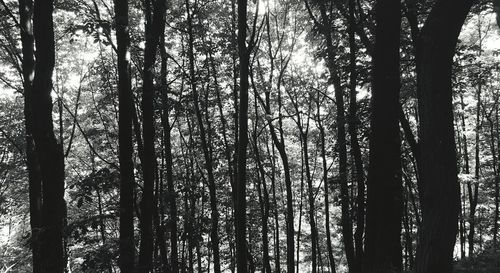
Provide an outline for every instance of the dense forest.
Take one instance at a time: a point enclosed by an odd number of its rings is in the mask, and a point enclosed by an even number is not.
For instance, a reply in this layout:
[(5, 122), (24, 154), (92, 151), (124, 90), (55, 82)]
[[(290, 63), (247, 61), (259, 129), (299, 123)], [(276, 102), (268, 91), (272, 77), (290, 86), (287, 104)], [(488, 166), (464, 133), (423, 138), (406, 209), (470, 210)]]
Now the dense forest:
[(42, 273), (99, 272), (109, 273), (186, 272), (283, 272), (416, 273), (500, 272), (500, 0), (229, 0), (0, 0), (0, 272)]

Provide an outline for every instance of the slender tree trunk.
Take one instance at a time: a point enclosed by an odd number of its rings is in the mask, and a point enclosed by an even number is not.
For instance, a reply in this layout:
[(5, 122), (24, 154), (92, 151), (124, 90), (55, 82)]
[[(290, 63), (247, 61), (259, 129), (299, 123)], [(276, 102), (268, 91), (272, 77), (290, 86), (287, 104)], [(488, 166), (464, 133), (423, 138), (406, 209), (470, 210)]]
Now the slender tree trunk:
[[(300, 272), (300, 246), (302, 231), (303, 200), (304, 184), (304, 164), (303, 149), (301, 149), (301, 159), (300, 163), (301, 167), (300, 190), (299, 198), (298, 221), (297, 237), (296, 242), (296, 257), (295, 261), (296, 263), (295, 267), (297, 272)], [(302, 147), (302, 142), (301, 145)]]
[(325, 5), (321, 3), (320, 7), (323, 29), (323, 34), (325, 38), (327, 49), (327, 64), (330, 74), (330, 81), (334, 84), (336, 106), (337, 140), (339, 155), (339, 172), (341, 207), (341, 222), (343, 239), (349, 272), (354, 273), (359, 273), (361, 269), (361, 264), (356, 262), (355, 249), (354, 250), (352, 221), (350, 215), (349, 189), (347, 179), (347, 156), (346, 137), (345, 122), (346, 124), (343, 90), (340, 77), (335, 62), (335, 50), (331, 34), (331, 29)]
[[(287, 272), (292, 273), (294, 272), (294, 247), (295, 249), (294, 240), (294, 224), (292, 190), (292, 185), (289, 164), (288, 156), (286, 152), (284, 140), (281, 135), (281, 141), (278, 137), (275, 131), (274, 125), (272, 123), (271, 119), (268, 119), (268, 125), (270, 128), (271, 136), (274, 144), (278, 150), (278, 152), (282, 161), (285, 181), (286, 195), (286, 223), (287, 245)], [(269, 104), (266, 104), (266, 115), (271, 116)], [(267, 98), (269, 95), (267, 92), (266, 94)]]
[(134, 237), (133, 211), (134, 195), (134, 167), (133, 158), (132, 119), (133, 97), (129, 72), (130, 68), (128, 56), (130, 41), (128, 30), (128, 2), (125, 0), (115, 0), (115, 16), (117, 47), (118, 76), (119, 116), (118, 127), (119, 125), (119, 151), (120, 173), (120, 227), (119, 264), (121, 272), (126, 273), (132, 273), (134, 269), (135, 250)]
[(476, 181), (474, 184), (469, 179), (467, 183), (467, 188), (469, 200), (470, 209), (469, 210), (469, 223), (468, 246), (468, 254), (471, 259), (474, 254), (474, 245), (476, 222), (476, 210), (478, 199), (478, 187), (479, 181), (480, 167), (479, 134), (481, 119), (480, 115), (481, 99), (481, 83), (479, 83), (477, 93), (476, 116), (475, 149), (475, 175), (474, 177)]
[(169, 119), (169, 108), (167, 78), (167, 58), (166, 51), (164, 47), (164, 38), (162, 36), (160, 45), (161, 45), (160, 51), (162, 64), (161, 65), (161, 76), (163, 92), (162, 97), (162, 103), (163, 107), (161, 120), (163, 129), (164, 149), (165, 155), (165, 168), (168, 194), (167, 195), (167, 202), (170, 218), (168, 224), (170, 232), (170, 261), (172, 273), (179, 273), (178, 256), (177, 225), (177, 209), (176, 194), (173, 176), (173, 162), (171, 138), (171, 127)]
[(203, 121), (201, 110), (199, 106), (199, 98), (196, 81), (194, 57), (194, 38), (192, 21), (192, 17), (189, 0), (185, 0), (186, 5), (188, 26), (188, 46), (189, 68), (190, 78), (194, 108), (200, 133), (201, 145), (205, 161), (205, 167), (208, 177), (208, 184), (210, 200), (211, 216), (212, 223), (211, 224), (211, 230), (210, 235), (213, 254), (214, 269), (215, 273), (221, 273), (218, 229), (219, 215), (217, 207), (217, 199), (215, 179), (213, 172), (213, 161), (209, 149), (205, 128)]
[(24, 99), (25, 130), (26, 150), (27, 164), (29, 187), (30, 213), (31, 236), (32, 260), (33, 273), (41, 273), (40, 235), (39, 231), (41, 227), (41, 208), (42, 200), (41, 177), (40, 168), (36, 153), (32, 125), (33, 121), (32, 106), (33, 78), (32, 77), (35, 69), (34, 50), (34, 41), (32, 21), (33, 17), (33, 0), (19, 0), (20, 27), (22, 51), (22, 69), (23, 77)]
[[(496, 186), (498, 178), (498, 166), (497, 151), (495, 145), (495, 128), (491, 116), (487, 118), (490, 126), (490, 142), (491, 156), (493, 160), (493, 173), (495, 184), (495, 192), (497, 186)], [(496, 222), (497, 218), (496, 219), (497, 215), (495, 210), (495, 217), (493, 220), (493, 231), (492, 229), (493, 237), (493, 243), (495, 247), (497, 242), (498, 225), (498, 222)], [(495, 197), (495, 203), (497, 200), (495, 195)]]
[(144, 52), (143, 89), (142, 100), (144, 157), (142, 162), (142, 166), (144, 182), (141, 204), (141, 236), (139, 254), (138, 268), (139, 272), (148, 272), (152, 270), (153, 246), (153, 226), (154, 200), (153, 191), (156, 169), (156, 159), (154, 143), (155, 143), (154, 106), (154, 67), (156, 60), (157, 51), (161, 35), (164, 35), (166, 1), (160, 0), (153, 3), (153, 11), (151, 14), (151, 1), (145, 1), (146, 31), (146, 40)]
[(249, 72), (249, 53), (246, 45), (247, 9), (247, 0), (238, 0), (238, 48), (240, 69), (239, 74), (240, 78), (239, 85), (238, 134), (236, 159), (237, 157), (236, 179), (235, 183), (236, 187), (235, 220), (236, 251), (237, 265), (237, 269), (238, 273), (247, 273), (247, 263), (246, 228), (246, 165), (247, 155), (248, 133), (248, 92), (249, 84), (248, 80)]
[[(497, 174), (495, 177), (495, 198), (494, 196), (495, 204), (494, 224), (493, 231), (493, 236), (494, 246), (498, 246), (498, 230), (499, 230), (498, 226), (500, 210), (499, 208), (500, 196), (500, 176), (498, 172), (500, 172), (500, 166), (496, 164), (496, 168)], [(499, 122), (498, 107), (496, 107), (495, 112), (495, 120), (497, 125), (496, 128), (497, 142), (497, 146), (499, 150), (500, 151), (500, 143), (499, 126)], [(500, 156), (500, 152), (499, 153), (499, 158)]]
[(330, 218), (329, 187), (331, 187), (330, 183), (328, 179), (328, 172), (326, 154), (325, 131), (321, 120), (319, 103), (320, 105), (319, 95), (318, 91), (317, 106), (317, 123), (320, 135), (320, 141), (322, 164), (323, 172), (324, 194), (325, 216), (325, 224), (326, 244), (328, 254), (328, 258), (330, 267), (330, 272), (334, 273), (336, 272), (335, 261), (333, 254), (332, 242), (331, 241)]
[(458, 37), (462, 26), (473, 2), (468, 0), (437, 0), (422, 30), (420, 43), (421, 57), (421, 66), (419, 70), (419, 103), (420, 143), (422, 194), (421, 204), (423, 213), (422, 225), (417, 249), (416, 268), (416, 273), (430, 273), (437, 272), (448, 273), (452, 272), (453, 252), (456, 236), (460, 202), (460, 190), (457, 175), (456, 155), (453, 122), (452, 87), (451, 79), (453, 58)]
[(267, 152), (271, 158), (270, 163), (271, 161), (271, 181), (273, 204), (275, 230), (274, 237), (275, 241), (274, 244), (275, 268), (275, 272), (281, 272), (280, 251), (279, 227), (279, 221), (277, 201), (276, 192), (276, 171), (275, 153), (274, 146), (271, 147), (272, 152), (270, 152), (269, 146), (266, 141)]
[(357, 76), (356, 65), (356, 52), (357, 50), (355, 38), (355, 29), (356, 25), (355, 14), (355, 0), (349, 0), (348, 6), (349, 8), (349, 27), (348, 31), (349, 39), (349, 68), (350, 72), (349, 83), (349, 130), (351, 149), (354, 159), (357, 187), (357, 195), (356, 204), (357, 208), (356, 217), (356, 230), (354, 235), (355, 247), (356, 263), (361, 264), (363, 260), (363, 240), (365, 221), (365, 186), (363, 165), (361, 151), (358, 139), (357, 127), (358, 121), (357, 117), (356, 80)]
[(315, 220), (315, 210), (314, 193), (314, 189), (312, 183), (311, 173), (309, 165), (308, 137), (308, 128), (303, 131), (300, 129), (302, 137), (305, 169), (307, 185), (308, 185), (308, 191), (309, 213), (309, 221), (311, 232), (311, 250), (312, 268), (311, 273), (317, 273), (317, 260), (318, 238), (318, 233)]
[(36, 153), (40, 167), (41, 187), (43, 199), (41, 220), (42, 231), (40, 245), (41, 273), (63, 273), (65, 266), (63, 239), (63, 231), (65, 214), (64, 187), (64, 158), (62, 145), (57, 142), (54, 132), (52, 113), (53, 108), (51, 95), (52, 87), (52, 77), (55, 61), (55, 48), (53, 24), (53, 0), (44, 1), (38, 0), (34, 2), (33, 29), (36, 49), (35, 56), (36, 62), (33, 83), (31, 100), (30, 104), (32, 108), (32, 130)]
[[(465, 117), (465, 106), (462, 93), (461, 95), (460, 93), (461, 107), (462, 112), (461, 117), (461, 126), (463, 147), (464, 171), (465, 174), (470, 174), (469, 157), (467, 138), (465, 132), (466, 132)], [(460, 233), (461, 251), (461, 255), (462, 259), (465, 258), (465, 247), (466, 239), (465, 220), (464, 216), (465, 204), (463, 206), (461, 201), (459, 216), (460, 218), (460, 227), (459, 225)], [(467, 184), (470, 184), (469, 180)], [(465, 191), (464, 194), (465, 196)]]
[(271, 270), (269, 254), (269, 238), (268, 234), (269, 230), (268, 223), (270, 207), (269, 199), (269, 195), (267, 187), (266, 178), (266, 173), (262, 161), (260, 154), (260, 149), (258, 139), (258, 119), (259, 121), (257, 99), (258, 98), (254, 97), (254, 101), (255, 119), (253, 133), (252, 133), (254, 148), (255, 159), (257, 166), (259, 172), (257, 178), (258, 185), (257, 186), (262, 217), (262, 258), (263, 256), (262, 265), (262, 273), (271, 273)]
[(376, 4), (376, 31), (373, 61), (373, 81), (370, 147), (370, 159), (367, 186), (367, 220), (365, 246), (365, 255), (363, 272), (400, 272), (402, 268), (401, 230), (403, 209), (401, 155), (399, 128), (399, 116), (400, 58), (399, 54), (400, 42), (401, 6), (400, 2), (392, 1), (378, 0)]
[[(474, 250), (474, 240), (476, 224), (476, 218), (475, 214), (478, 200), (478, 193), (480, 169), (480, 144), (481, 116), (481, 102), (482, 88), (481, 67), (479, 67), (479, 75), (477, 89), (476, 119), (475, 146), (475, 182), (473, 187), (469, 181), (468, 185), (468, 189), (470, 206), (469, 223), (469, 232), (468, 236), (469, 246), (469, 257), (473, 258)], [(482, 18), (478, 17), (478, 30), (479, 42), (478, 55), (481, 56), (482, 52), (482, 42), (481, 19)]]

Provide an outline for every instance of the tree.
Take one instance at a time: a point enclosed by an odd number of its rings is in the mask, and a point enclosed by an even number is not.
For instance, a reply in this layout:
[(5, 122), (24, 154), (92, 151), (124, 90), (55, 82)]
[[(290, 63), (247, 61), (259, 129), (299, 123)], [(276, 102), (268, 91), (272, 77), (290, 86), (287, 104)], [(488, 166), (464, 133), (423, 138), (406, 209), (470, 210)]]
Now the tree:
[(457, 231), (457, 227), (460, 204), (460, 191), (457, 179), (456, 152), (453, 122), (452, 91), (451, 77), (452, 63), (458, 36), (467, 14), (472, 6), (473, 1), (464, 0), (460, 1), (440, 0), (435, 3), (422, 29), (419, 46), (421, 66), (418, 71), (419, 98), (420, 144), (422, 195), (421, 205), (423, 214), (416, 260), (416, 272), (420, 273), (429, 272), (452, 272), (453, 250)]
[(37, 159), (35, 144), (33, 138), (33, 131), (32, 127), (33, 119), (32, 106), (33, 80), (32, 76), (35, 68), (34, 51), (33, 18), (33, 1), (29, 0), (19, 0), (19, 7), (20, 26), (22, 49), (22, 68), (24, 96), (24, 105), (26, 144), (26, 154), (29, 184), (30, 216), (32, 239), (33, 273), (37, 273), (41, 272), (40, 245), (40, 236), (39, 231), (41, 227), (41, 206), (42, 200), (40, 165)]
[(401, 6), (400, 2), (378, 0), (376, 4), (376, 27), (373, 63), (373, 83), (370, 146), (370, 159), (367, 184), (367, 218), (363, 272), (398, 272), (402, 270), (401, 228), (403, 207), (400, 140), (399, 131), (399, 116), (400, 58), (399, 54), (400, 44)]
[(164, 35), (166, 5), (166, 1), (161, 0), (156, 2), (145, 1), (146, 33), (145, 32), (146, 40), (144, 52), (143, 89), (142, 99), (143, 125), (144, 155), (142, 159), (142, 171), (144, 182), (141, 204), (141, 240), (139, 253), (138, 270), (141, 272), (148, 272), (152, 270), (153, 256), (153, 234), (152, 225), (154, 209), (155, 204), (154, 199), (153, 190), (157, 165), (156, 161), (155, 144), (155, 130), (154, 121), (155, 117), (154, 98), (154, 67), (161, 35)]
[(56, 139), (54, 132), (52, 113), (53, 106), (51, 94), (52, 88), (52, 76), (55, 59), (55, 52), (53, 22), (53, 1), (42, 1), (38, 0), (34, 2), (33, 33), (35, 40), (35, 67), (31, 99), (32, 121), (31, 125), (37, 158), (40, 166), (42, 198), (42, 207), (41, 224), (42, 228), (40, 245), (41, 273), (63, 273), (65, 266), (65, 261), (63, 245), (63, 231), (66, 205), (64, 199), (64, 166), (63, 147)]
[(247, 258), (246, 231), (246, 167), (246, 158), (248, 139), (248, 92), (249, 84), (248, 80), (249, 74), (249, 66), (250, 52), (246, 45), (247, 9), (247, 0), (238, 0), (238, 43), (239, 65), (240, 69), (239, 74), (240, 78), (239, 85), (238, 134), (236, 180), (235, 225), (236, 247), (236, 256), (238, 273), (243, 273), (247, 272)]
[(127, 1), (115, 0), (115, 15), (117, 47), (119, 111), (119, 150), (120, 172), (120, 266), (120, 270), (125, 273), (134, 271), (134, 261), (135, 253), (133, 213), (135, 179), (134, 174), (133, 152), (132, 123), (133, 96), (131, 86), (129, 58), (129, 53), (130, 40), (128, 28), (129, 24), (128, 14), (129, 10)]

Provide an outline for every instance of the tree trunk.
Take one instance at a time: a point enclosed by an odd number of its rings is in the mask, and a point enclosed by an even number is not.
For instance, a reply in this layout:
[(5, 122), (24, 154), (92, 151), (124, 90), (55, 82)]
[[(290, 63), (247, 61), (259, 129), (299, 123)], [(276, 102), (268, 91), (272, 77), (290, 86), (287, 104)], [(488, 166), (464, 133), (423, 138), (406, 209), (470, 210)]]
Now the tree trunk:
[(357, 115), (357, 103), (356, 94), (357, 96), (356, 83), (357, 74), (356, 67), (356, 51), (355, 30), (356, 26), (355, 13), (355, 0), (349, 0), (348, 7), (349, 5), (349, 25), (348, 29), (349, 43), (349, 90), (349, 124), (348, 128), (350, 137), (351, 151), (354, 159), (357, 187), (357, 195), (356, 204), (357, 208), (356, 213), (356, 230), (354, 235), (355, 249), (356, 263), (361, 264), (363, 260), (363, 240), (365, 221), (365, 186), (363, 165), (361, 151), (358, 139), (357, 126), (358, 122)]
[[(468, 183), (468, 188), (470, 208), (469, 219), (469, 232), (468, 236), (469, 244), (469, 257), (473, 258), (474, 250), (474, 241), (476, 222), (476, 218), (475, 214), (478, 200), (478, 193), (480, 169), (480, 142), (481, 118), (481, 97), (482, 89), (481, 66), (479, 66), (479, 75), (477, 89), (476, 119), (475, 144), (475, 182), (473, 186), (471, 182)], [(478, 17), (478, 34), (479, 40), (478, 55), (481, 56), (482, 52), (482, 40), (483, 38), (481, 34), (481, 18)]]
[(416, 273), (452, 272), (453, 252), (456, 237), (460, 202), (460, 190), (457, 176), (456, 155), (453, 122), (452, 87), (451, 79), (453, 58), (457, 41), (461, 28), (473, 2), (468, 0), (437, 0), (422, 30), (420, 43), (421, 59), (421, 67), (418, 71), (419, 75), (419, 103), (421, 174), (422, 187), (423, 191), (421, 203), (423, 214), (422, 225), (417, 249), (416, 268)]
[(275, 229), (274, 238), (275, 240), (274, 245), (275, 251), (274, 249), (275, 263), (275, 272), (281, 272), (280, 251), (279, 227), (279, 221), (277, 201), (276, 192), (276, 170), (275, 153), (274, 146), (271, 147), (272, 152), (270, 152), (269, 146), (267, 142), (266, 143), (267, 152), (271, 158), (270, 163), (271, 161), (271, 183), (273, 199), (273, 209), (274, 213)]
[(258, 97), (254, 96), (254, 101), (255, 119), (253, 133), (252, 135), (253, 139), (255, 158), (260, 177), (257, 176), (259, 200), (261, 210), (262, 218), (262, 258), (262, 273), (271, 273), (270, 259), (269, 254), (269, 229), (268, 225), (270, 206), (269, 197), (269, 193), (267, 188), (266, 177), (266, 173), (262, 161), (260, 154), (260, 149), (258, 139), (258, 122), (259, 118), (258, 113), (258, 107), (257, 98)]
[(42, 203), (42, 227), (40, 251), (41, 267), (41, 273), (63, 273), (65, 266), (63, 239), (63, 230), (65, 214), (64, 187), (64, 162), (63, 147), (57, 142), (54, 132), (52, 114), (53, 107), (51, 94), (52, 88), (52, 77), (55, 61), (55, 48), (53, 24), (53, 0), (42, 1), (38, 0), (34, 2), (33, 31), (36, 49), (35, 56), (36, 61), (31, 100), (32, 114), (32, 132), (37, 156), (40, 167), (41, 185), (43, 198)]
[(235, 221), (236, 251), (237, 267), (237, 273), (247, 273), (247, 257), (246, 234), (246, 165), (247, 155), (248, 133), (248, 92), (249, 84), (248, 80), (249, 72), (249, 53), (246, 45), (247, 9), (247, 0), (238, 0), (238, 38), (237, 36), (238, 46), (240, 75), (239, 89), (238, 130), (237, 149), (236, 157), (237, 161), (235, 186), (236, 184)]
[(128, 55), (130, 42), (128, 30), (128, 2), (123, 0), (115, 0), (115, 15), (117, 46), (118, 78), (119, 114), (119, 151), (120, 173), (120, 227), (119, 264), (121, 272), (126, 273), (132, 273), (134, 270), (134, 260), (135, 252), (133, 214), (134, 192), (134, 176), (133, 149), (132, 129), (133, 97), (129, 72), (130, 67)]
[(321, 3), (320, 9), (325, 40), (327, 48), (327, 64), (330, 74), (330, 82), (334, 85), (336, 105), (337, 142), (339, 155), (339, 176), (341, 207), (341, 222), (343, 239), (349, 272), (354, 273), (359, 273), (361, 269), (361, 264), (356, 262), (356, 259), (353, 240), (353, 233), (352, 220), (350, 219), (349, 190), (347, 179), (347, 158), (346, 135), (345, 124), (346, 122), (344, 104), (344, 95), (340, 77), (335, 62), (335, 50), (331, 34), (331, 29), (325, 5)]
[(34, 41), (32, 21), (33, 17), (33, 0), (19, 0), (20, 29), (22, 49), (22, 69), (23, 77), (24, 99), (25, 130), (26, 152), (29, 187), (30, 213), (31, 236), (32, 260), (33, 273), (40, 273), (41, 269), (40, 236), (39, 231), (41, 227), (41, 206), (42, 202), (41, 189), (41, 176), (39, 163), (37, 158), (33, 136), (33, 121), (32, 104), (33, 80), (32, 76), (35, 68), (34, 51)]
[(317, 260), (318, 238), (318, 233), (315, 220), (315, 213), (314, 190), (312, 183), (311, 173), (309, 165), (308, 137), (308, 129), (306, 129), (305, 132), (301, 132), (303, 145), (304, 160), (306, 176), (306, 179), (308, 187), (309, 214), (309, 221), (311, 232), (311, 248), (312, 268), (311, 273), (317, 273)]
[(172, 273), (179, 273), (178, 256), (177, 227), (177, 211), (176, 194), (173, 176), (173, 162), (171, 138), (171, 127), (169, 119), (169, 110), (167, 78), (167, 58), (166, 51), (164, 47), (164, 37), (161, 37), (160, 52), (162, 64), (161, 65), (161, 75), (163, 93), (162, 96), (162, 103), (163, 107), (161, 120), (163, 129), (164, 149), (165, 155), (165, 168), (168, 194), (167, 195), (167, 202), (170, 218), (168, 224), (170, 232), (170, 264)]
[[(496, 168), (497, 175), (495, 177), (495, 195), (494, 199), (495, 203), (494, 224), (493, 231), (493, 236), (494, 246), (498, 246), (498, 230), (499, 230), (498, 226), (500, 210), (499, 208), (500, 196), (500, 175), (497, 173), (500, 172), (500, 166), (497, 165)], [(498, 155), (500, 158), (500, 147), (499, 126), (499, 121), (498, 108), (496, 108), (495, 111), (495, 120), (497, 125), (496, 128), (497, 142), (497, 146), (499, 150), (499, 155)], [(500, 159), (497, 159), (497, 161), (500, 161)]]
[(152, 270), (153, 246), (153, 226), (154, 200), (153, 191), (156, 169), (155, 141), (154, 114), (154, 68), (160, 36), (164, 35), (166, 0), (155, 1), (153, 5), (153, 12), (151, 13), (151, 3), (149, 0), (144, 3), (145, 7), (146, 27), (145, 25), (146, 39), (144, 54), (143, 87), (142, 101), (144, 157), (142, 163), (143, 176), (144, 180), (143, 192), (141, 202), (141, 217), (140, 226), (141, 236), (139, 254), (138, 268), (139, 272), (148, 272)]
[[(470, 174), (469, 157), (467, 138), (465, 132), (466, 132), (465, 119), (465, 105), (463, 99), (463, 95), (460, 93), (461, 107), (462, 112), (461, 117), (461, 122), (462, 134), (461, 138), (463, 143), (463, 148), (464, 170), (465, 174)], [(460, 231), (461, 253), (461, 257), (465, 259), (465, 249), (466, 237), (465, 220), (464, 216), (465, 204), (464, 202), (463, 206), (461, 201), (459, 214), (460, 220), (460, 225), (459, 227)], [(469, 180), (467, 184), (470, 184)]]
[(320, 142), (323, 173), (324, 193), (325, 217), (326, 247), (327, 247), (328, 257), (330, 268), (330, 273), (335, 273), (336, 271), (331, 239), (330, 222), (330, 214), (329, 207), (330, 209), (329, 198), (329, 187), (331, 187), (328, 178), (328, 172), (326, 156), (325, 131), (321, 119), (320, 115), (319, 98), (319, 93), (318, 91), (317, 106), (317, 123), (320, 135)]
[(363, 272), (400, 272), (402, 268), (401, 231), (403, 208), (401, 158), (399, 127), (399, 97), (400, 79), (399, 50), (400, 46), (401, 4), (397, 1), (390, 1), (378, 0), (376, 4), (376, 31), (373, 61), (373, 82), (371, 128), (370, 143), (370, 158), (367, 185), (367, 219), (365, 245), (365, 255)]

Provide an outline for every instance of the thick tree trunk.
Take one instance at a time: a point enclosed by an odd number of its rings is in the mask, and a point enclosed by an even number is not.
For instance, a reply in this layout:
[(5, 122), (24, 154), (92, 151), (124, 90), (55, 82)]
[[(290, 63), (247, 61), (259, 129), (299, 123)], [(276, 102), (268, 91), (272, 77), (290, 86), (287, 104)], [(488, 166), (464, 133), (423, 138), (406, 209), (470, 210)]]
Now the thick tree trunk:
[(246, 227), (246, 165), (247, 155), (248, 133), (248, 93), (249, 83), (248, 79), (249, 73), (249, 53), (246, 45), (247, 9), (247, 0), (238, 0), (238, 43), (239, 63), (240, 69), (239, 74), (240, 78), (239, 85), (238, 133), (236, 157), (237, 161), (236, 176), (235, 224), (237, 273), (247, 273), (247, 264)]
[(63, 273), (65, 266), (63, 239), (63, 230), (65, 214), (64, 187), (64, 164), (63, 147), (56, 140), (53, 126), (52, 111), (53, 107), (51, 94), (52, 88), (52, 77), (55, 61), (55, 48), (53, 24), (53, 0), (44, 1), (38, 0), (34, 2), (33, 30), (36, 48), (35, 57), (36, 61), (31, 100), (32, 114), (32, 129), (34, 143), (39, 164), (42, 184), (42, 226), (40, 251), (41, 251), (41, 273)]
[(151, 12), (151, 2), (145, 1), (146, 31), (146, 40), (144, 52), (143, 90), (142, 99), (144, 157), (141, 162), (142, 166), (144, 183), (141, 204), (141, 217), (140, 226), (141, 236), (139, 254), (138, 268), (139, 272), (148, 272), (152, 270), (153, 254), (153, 228), (154, 198), (153, 191), (156, 169), (155, 139), (154, 116), (154, 68), (160, 36), (164, 34), (166, 0), (160, 0), (154, 2), (152, 15)]
[(134, 269), (135, 246), (134, 241), (133, 208), (134, 200), (134, 186), (135, 182), (134, 175), (133, 150), (132, 128), (133, 98), (129, 71), (130, 67), (128, 58), (130, 41), (128, 30), (128, 2), (125, 0), (115, 0), (115, 15), (117, 46), (118, 78), (119, 114), (118, 127), (119, 125), (119, 151), (120, 173), (120, 233), (119, 256), (119, 264), (121, 272), (126, 273), (132, 273)]
[(41, 227), (41, 206), (42, 202), (41, 179), (40, 167), (37, 158), (33, 136), (33, 127), (32, 101), (33, 75), (35, 67), (34, 52), (34, 41), (32, 21), (33, 17), (33, 0), (19, 0), (20, 29), (22, 49), (22, 69), (23, 77), (24, 99), (25, 130), (26, 152), (29, 187), (30, 213), (31, 236), (32, 260), (33, 273), (40, 273), (41, 269), (40, 236), (39, 231)]
[(402, 267), (401, 231), (403, 207), (400, 137), (399, 132), (399, 98), (400, 78), (399, 51), (400, 45), (401, 5), (399, 1), (378, 0), (376, 4), (376, 31), (373, 61), (373, 83), (370, 146), (370, 159), (367, 184), (367, 219), (365, 245), (365, 255), (363, 272), (377, 273), (388, 272), (400, 272)]
[(421, 174), (423, 198), (421, 202), (423, 213), (422, 225), (417, 249), (416, 268), (416, 273), (452, 272), (453, 252), (457, 231), (457, 227), (460, 204), (460, 190), (457, 176), (456, 153), (453, 122), (452, 87), (451, 79), (453, 58), (458, 37), (462, 26), (473, 2), (468, 0), (440, 0), (435, 2), (434, 6), (422, 30), (420, 43), (421, 57), (421, 66), (419, 70), (419, 103)]

